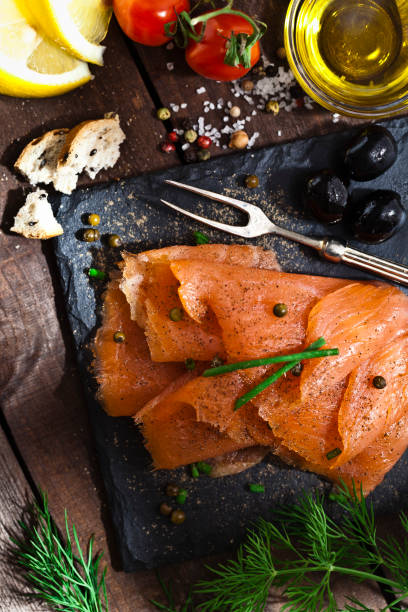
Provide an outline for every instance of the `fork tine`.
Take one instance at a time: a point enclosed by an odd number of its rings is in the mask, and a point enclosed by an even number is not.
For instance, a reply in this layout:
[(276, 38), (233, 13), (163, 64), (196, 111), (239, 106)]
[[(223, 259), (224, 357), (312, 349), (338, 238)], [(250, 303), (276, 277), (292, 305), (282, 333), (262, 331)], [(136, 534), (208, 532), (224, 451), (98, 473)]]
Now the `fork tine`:
[(199, 216), (189, 211), (179, 207), (163, 199), (159, 200), (167, 206), (197, 221), (205, 224), (209, 226), (226, 232), (232, 234), (243, 237), (248, 237), (248, 233), (247, 226), (233, 226), (225, 224)]
[(165, 182), (171, 185), (203, 196), (208, 198), (212, 200), (231, 205), (243, 211), (248, 213), (250, 215), (252, 211), (255, 212), (254, 208), (255, 209), (259, 210), (257, 206), (217, 193), (190, 185), (167, 179), (166, 178)]

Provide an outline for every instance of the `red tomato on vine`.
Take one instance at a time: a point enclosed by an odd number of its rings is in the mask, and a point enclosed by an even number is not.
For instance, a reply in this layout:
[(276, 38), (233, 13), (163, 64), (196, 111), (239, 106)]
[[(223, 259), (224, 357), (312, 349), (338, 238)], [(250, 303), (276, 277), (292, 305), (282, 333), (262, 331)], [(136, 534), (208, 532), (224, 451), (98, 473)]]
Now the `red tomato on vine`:
[(166, 23), (174, 20), (177, 13), (190, 10), (190, 0), (113, 0), (113, 9), (120, 26), (127, 36), (136, 42), (150, 46), (159, 46), (171, 40), (165, 33), (164, 27)]

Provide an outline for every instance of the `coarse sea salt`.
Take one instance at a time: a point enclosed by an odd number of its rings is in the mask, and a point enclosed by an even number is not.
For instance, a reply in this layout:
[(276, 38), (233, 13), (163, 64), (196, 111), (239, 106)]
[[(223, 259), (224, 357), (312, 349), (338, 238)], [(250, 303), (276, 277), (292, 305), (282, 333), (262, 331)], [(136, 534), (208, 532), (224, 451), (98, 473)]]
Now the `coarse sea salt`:
[(170, 71), (174, 70), (174, 63), (172, 62), (168, 62), (166, 65), (167, 69)]
[(201, 87), (197, 89), (196, 88), (196, 93), (200, 95), (206, 92), (206, 88), (205, 87)]

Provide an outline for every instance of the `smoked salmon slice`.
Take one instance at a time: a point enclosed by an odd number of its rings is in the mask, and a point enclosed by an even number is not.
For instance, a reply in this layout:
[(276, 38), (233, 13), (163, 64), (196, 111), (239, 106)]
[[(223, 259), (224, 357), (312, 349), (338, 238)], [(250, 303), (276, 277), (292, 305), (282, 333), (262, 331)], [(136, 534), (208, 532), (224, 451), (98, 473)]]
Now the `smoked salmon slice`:
[[(181, 375), (185, 373), (184, 365), (177, 363), (156, 364), (152, 362), (144, 333), (136, 323), (130, 319), (130, 309), (124, 295), (119, 289), (118, 281), (111, 281), (104, 295), (103, 314), (102, 326), (97, 331), (94, 345), (95, 361), (94, 365), (96, 378), (99, 385), (98, 397), (107, 413), (112, 416), (131, 416), (138, 412), (143, 406)], [(114, 342), (113, 336), (116, 331), (123, 331), (126, 339), (124, 343), (118, 343)]]

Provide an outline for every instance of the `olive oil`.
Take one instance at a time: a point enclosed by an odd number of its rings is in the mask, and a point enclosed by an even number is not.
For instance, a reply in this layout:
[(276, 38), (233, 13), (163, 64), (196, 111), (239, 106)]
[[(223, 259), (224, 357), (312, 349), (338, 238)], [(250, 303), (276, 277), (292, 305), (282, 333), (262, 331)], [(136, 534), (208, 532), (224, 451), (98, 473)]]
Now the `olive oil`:
[[(392, 0), (303, 0), (298, 6), (296, 18), (296, 28), (294, 34), (297, 56), (296, 75), (312, 96), (324, 105), (332, 109), (339, 103), (340, 108), (345, 106), (359, 108), (382, 107), (408, 94), (408, 9), (406, 5), (408, 0), (399, 3)], [(288, 41), (288, 32), (284, 36)]]

